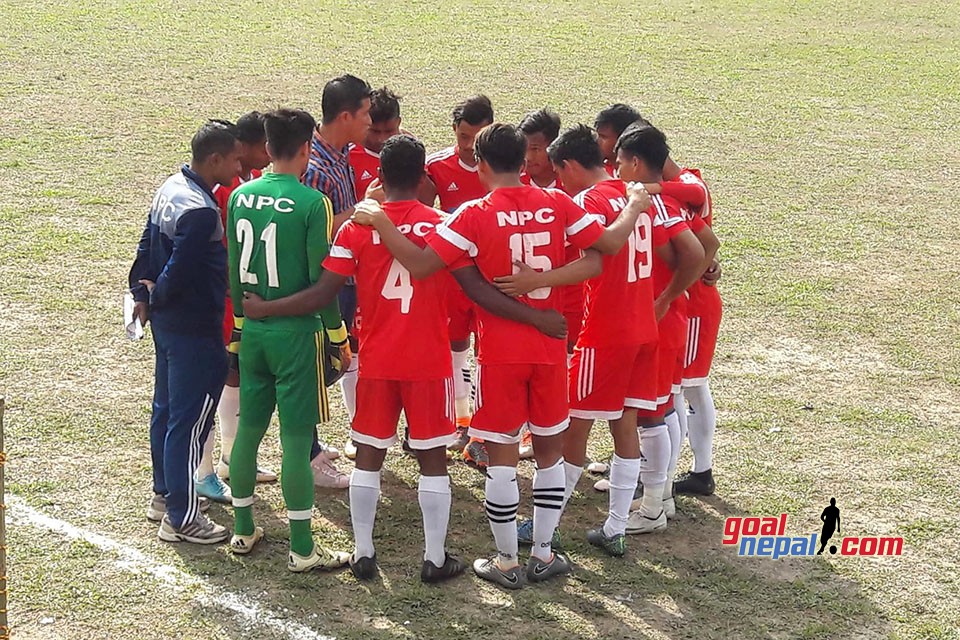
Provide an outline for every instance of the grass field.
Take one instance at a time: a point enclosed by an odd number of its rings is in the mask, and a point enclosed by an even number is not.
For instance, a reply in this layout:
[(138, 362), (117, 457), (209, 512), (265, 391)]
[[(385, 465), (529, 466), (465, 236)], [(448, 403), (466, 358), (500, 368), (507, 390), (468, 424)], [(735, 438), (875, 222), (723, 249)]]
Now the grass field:
[[(960, 3), (950, 2), (847, 1), (551, 2), (249, 2), (0, 2), (0, 394), (7, 395), (7, 491), (43, 513), (122, 542), (154, 559), (336, 638), (747, 638), (959, 638), (960, 314), (956, 189), (960, 181)], [(263, 488), (256, 512), (272, 540), (250, 559), (161, 543), (142, 514), (151, 487), (147, 431), (153, 347), (124, 341), (118, 315), (127, 272), (152, 192), (186, 155), (188, 137), (202, 120), (282, 104), (318, 112), (324, 80), (346, 70), (403, 94), (404, 125), (434, 149), (449, 143), (448, 109), (473, 91), (490, 94), (500, 119), (514, 122), (527, 110), (550, 104), (570, 123), (591, 122), (598, 109), (615, 100), (632, 103), (667, 132), (678, 160), (701, 168), (712, 187), (724, 272), (725, 314), (713, 385), (719, 409), (715, 498), (679, 501), (680, 516), (664, 535), (631, 541), (625, 561), (603, 558), (583, 543), (579, 531), (598, 522), (607, 500), (584, 483), (563, 523), (578, 571), (569, 581), (508, 595), (469, 576), (444, 589), (422, 587), (417, 577), (421, 540), (414, 465), (397, 452), (389, 456), (377, 534), (383, 581), (362, 587), (349, 574), (294, 576), (285, 570), (286, 530), (279, 487)], [(192, 586), (178, 587), (122, 566), (115, 553), (24, 523), (9, 531), (10, 616), (16, 638), (284, 638), (223, 610)], [(720, 545), (723, 517), (788, 512), (797, 535), (818, 529), (818, 514), (832, 495), (842, 508), (845, 535), (903, 535), (907, 546), (898, 558), (747, 561)], [(488, 553), (492, 544), (481, 506), (482, 476), (457, 464), (450, 546), (467, 559)], [(351, 536), (345, 493), (317, 492), (316, 533), (346, 546)], [(342, 443), (346, 428), (341, 408), (324, 436)], [(600, 428), (591, 453), (605, 457), (611, 444)], [(279, 447), (273, 430), (264, 454), (278, 468)], [(230, 512), (214, 507), (214, 519), (229, 524)], [(528, 502), (530, 467), (521, 489)]]

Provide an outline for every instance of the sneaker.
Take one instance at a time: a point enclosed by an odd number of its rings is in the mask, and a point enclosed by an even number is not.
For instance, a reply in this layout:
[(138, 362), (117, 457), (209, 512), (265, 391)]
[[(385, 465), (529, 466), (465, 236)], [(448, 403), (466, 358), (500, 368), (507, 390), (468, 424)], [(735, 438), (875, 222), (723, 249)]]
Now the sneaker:
[[(517, 519), (517, 535), (519, 544), (530, 546), (533, 544), (533, 519)], [(554, 532), (551, 542), (551, 548), (558, 550), (562, 550), (562, 542), (559, 527)]]
[(322, 455), (318, 455), (311, 463), (314, 477), (314, 485), (318, 487), (341, 489), (345, 489), (349, 487), (349, 477), (338, 469)]
[(226, 540), (230, 534), (226, 528), (213, 522), (201, 513), (191, 523), (183, 525), (178, 529), (173, 527), (167, 515), (163, 516), (158, 532), (159, 539), (168, 542), (188, 542), (198, 544), (217, 544)]
[(469, 418), (466, 425), (462, 426), (459, 423), (462, 418), (458, 418), (458, 424), (456, 435), (456, 439), (446, 448), (453, 451), (462, 452), (470, 441), (467, 431), (469, 424)]
[(636, 511), (630, 514), (627, 524), (626, 533), (631, 535), (638, 534), (646, 534), (651, 533), (665, 529), (667, 525), (667, 517), (662, 509), (657, 517), (651, 518), (647, 516), (643, 515), (641, 511)]
[(702, 472), (690, 472), (680, 475), (674, 483), (674, 493), (684, 495), (692, 495), (709, 496), (713, 494), (715, 490), (715, 483), (712, 477), (712, 468)]
[(346, 458), (351, 460), (355, 460), (357, 456), (357, 448), (352, 440), (348, 440), (345, 444), (343, 450), (344, 454)]
[(422, 565), (421, 574), (421, 581), (424, 583), (438, 583), (461, 575), (466, 570), (466, 565), (457, 558), (447, 553), (444, 560), (443, 565), (439, 567), (429, 560), (425, 560)]
[(222, 481), (218, 475), (214, 472), (201, 479), (194, 481), (196, 493), (201, 496), (222, 504), (230, 504), (232, 500), (232, 496), (231, 489)]
[[(671, 487), (671, 495), (668, 497), (663, 499), (662, 507), (668, 520), (675, 518), (676, 512), (676, 506), (673, 494), (672, 484)], [(635, 492), (635, 498), (631, 503), (630, 510), (631, 512), (639, 510), (642, 506), (643, 486), (642, 484), (638, 484), (638, 488)]]
[(378, 573), (378, 568), (375, 554), (371, 557), (364, 557), (356, 558), (352, 553), (349, 558), (349, 565), (354, 576), (359, 580), (363, 581), (370, 580), (376, 577)]
[(463, 451), (463, 457), (464, 461), (475, 466), (480, 469), (485, 469), (489, 463), (488, 453), (485, 445), (482, 440), (475, 439), (471, 439)]
[(497, 555), (492, 557), (484, 559), (477, 559), (473, 564), (473, 569), (476, 575), (481, 578), (495, 583), (506, 589), (515, 590), (522, 588), (523, 584), (523, 570), (519, 565), (507, 570), (502, 570), (499, 566), (497, 560)]
[(532, 441), (532, 434), (528, 429), (524, 429), (519, 449), (519, 459), (531, 459), (534, 457), (534, 453)]
[(243, 555), (250, 553), (259, 541), (264, 538), (264, 530), (260, 527), (255, 527), (253, 535), (245, 535), (235, 534), (231, 537), (230, 544), (230, 549), (233, 553)]
[(550, 562), (546, 562), (534, 556), (531, 556), (526, 566), (526, 577), (529, 582), (537, 583), (545, 581), (553, 577), (565, 575), (572, 571), (572, 566), (567, 558), (559, 553), (554, 552)]
[(596, 491), (601, 492), (609, 492), (610, 483), (609, 479), (603, 478), (594, 483), (593, 487)]
[[(166, 514), (166, 500), (165, 496), (158, 494), (154, 494), (147, 508), (146, 516), (149, 521), (160, 523)], [(210, 502), (207, 498), (199, 497), (199, 508), (200, 512), (205, 512), (209, 510)]]
[[(279, 479), (277, 473), (269, 469), (258, 467), (256, 473), (256, 483), (268, 483), (275, 482)], [(221, 458), (217, 465), (216, 473), (223, 481), (228, 481), (230, 476), (229, 466), (229, 462)]]
[(616, 557), (623, 557), (626, 552), (626, 540), (625, 535), (619, 534), (612, 536), (607, 536), (604, 531), (602, 526), (588, 531), (586, 535), (588, 542), (592, 545), (601, 549), (611, 556)]
[(317, 456), (323, 456), (329, 461), (333, 461), (339, 459), (340, 455), (340, 451), (335, 447), (323, 442), (319, 442), (320, 452)]
[(587, 472), (593, 474), (601, 475), (606, 474), (609, 470), (609, 466), (607, 463), (594, 461), (589, 463), (586, 468)]
[(350, 554), (345, 552), (334, 551), (315, 545), (309, 556), (301, 556), (290, 550), (288, 560), (288, 570), (299, 573), (309, 571), (316, 568), (323, 570), (334, 570), (346, 566), (350, 560)]

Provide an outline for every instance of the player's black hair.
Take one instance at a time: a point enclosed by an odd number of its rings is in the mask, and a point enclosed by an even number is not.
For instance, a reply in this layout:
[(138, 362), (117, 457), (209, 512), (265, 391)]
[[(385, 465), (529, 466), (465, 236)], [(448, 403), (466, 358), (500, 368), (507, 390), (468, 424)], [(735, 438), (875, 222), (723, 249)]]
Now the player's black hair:
[(651, 168), (661, 172), (669, 155), (670, 149), (664, 134), (652, 125), (636, 123), (627, 128), (620, 136), (615, 147), (615, 152), (623, 151), (625, 154), (642, 159)]
[(306, 142), (311, 140), (316, 124), (315, 119), (306, 111), (295, 109), (277, 109), (264, 115), (264, 125), (266, 136), (267, 149), (274, 159), (283, 160), (293, 158)]
[(594, 126), (595, 130), (605, 126), (612, 128), (616, 136), (621, 135), (628, 126), (636, 122), (639, 122), (646, 125), (651, 125), (637, 110), (630, 106), (622, 103), (616, 103), (600, 111), (595, 120)]
[(473, 126), (489, 124), (494, 121), (494, 112), (490, 99), (484, 95), (475, 95), (465, 100), (456, 106), (452, 113), (452, 121), (455, 126), (463, 122)]
[(411, 189), (416, 188), (425, 172), (425, 147), (420, 141), (408, 134), (398, 134), (386, 140), (380, 153), (380, 164), (384, 182), (387, 187), (401, 189)]
[(510, 173), (519, 172), (524, 164), (527, 145), (525, 136), (514, 126), (501, 123), (493, 123), (480, 130), (475, 139), (475, 155), (478, 161), (485, 161), (495, 173)]
[(530, 135), (541, 132), (548, 143), (556, 139), (559, 134), (561, 124), (560, 117), (553, 111), (548, 108), (545, 108), (527, 113), (518, 125), (518, 128), (523, 134)]
[(238, 132), (237, 136), (240, 142), (247, 144), (254, 144), (263, 142), (265, 138), (264, 119), (264, 115), (258, 111), (252, 111), (243, 115), (237, 120), (236, 127)]
[(207, 160), (212, 154), (227, 154), (233, 150), (237, 141), (237, 127), (232, 123), (225, 120), (210, 120), (201, 126), (191, 140), (191, 149), (193, 162), (201, 163)]
[(401, 96), (397, 95), (387, 87), (383, 87), (373, 91), (370, 96), (371, 100), (370, 114), (372, 122), (377, 123), (381, 123), (400, 118), (400, 104)]
[(333, 79), (326, 83), (323, 90), (321, 102), (322, 110), (322, 120), (325, 125), (334, 121), (338, 115), (346, 111), (353, 114), (363, 106), (363, 100), (371, 97), (372, 90), (369, 84), (354, 75), (346, 74)]
[(591, 128), (583, 124), (578, 125), (566, 130), (548, 146), (547, 153), (552, 163), (559, 165), (563, 162), (571, 160), (576, 161), (586, 169), (603, 167), (603, 158), (596, 134)]

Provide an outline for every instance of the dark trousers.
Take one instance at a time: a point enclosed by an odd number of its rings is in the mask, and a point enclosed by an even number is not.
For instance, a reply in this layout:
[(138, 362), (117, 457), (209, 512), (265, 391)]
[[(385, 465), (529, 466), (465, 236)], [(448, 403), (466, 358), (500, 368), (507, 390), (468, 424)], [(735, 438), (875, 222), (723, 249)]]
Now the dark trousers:
[(154, 325), (152, 332), (156, 349), (155, 382), (150, 433), (154, 492), (166, 496), (167, 512), (171, 523), (176, 529), (193, 521), (199, 513), (199, 501), (194, 486), (193, 477), (200, 462), (204, 442), (213, 424), (215, 411), (221, 395), (227, 372), (227, 358), (221, 335), (202, 337), (175, 333)]

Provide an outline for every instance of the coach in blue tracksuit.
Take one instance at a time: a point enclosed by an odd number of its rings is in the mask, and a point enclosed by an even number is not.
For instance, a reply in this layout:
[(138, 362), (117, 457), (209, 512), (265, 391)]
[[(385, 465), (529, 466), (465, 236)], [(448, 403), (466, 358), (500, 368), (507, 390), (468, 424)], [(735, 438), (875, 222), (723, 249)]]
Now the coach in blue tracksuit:
[(205, 518), (192, 482), (226, 377), (228, 363), (221, 332), (226, 290), (227, 259), (222, 221), (211, 189), (216, 183), (229, 184), (240, 171), (239, 148), (233, 124), (213, 120), (200, 128), (191, 141), (192, 162), (167, 179), (155, 195), (128, 280), (136, 302), (135, 311), (142, 321), (151, 320), (156, 353), (155, 382), (150, 431), (154, 496), (148, 509), (148, 519), (161, 522), (158, 534), (161, 540), (213, 544), (226, 540), (229, 531)]

